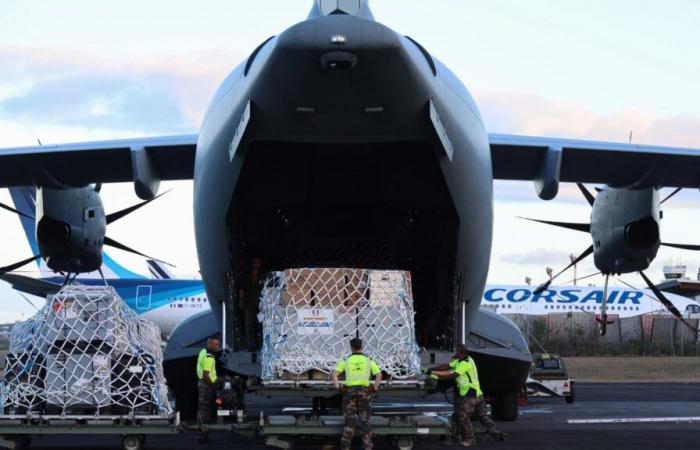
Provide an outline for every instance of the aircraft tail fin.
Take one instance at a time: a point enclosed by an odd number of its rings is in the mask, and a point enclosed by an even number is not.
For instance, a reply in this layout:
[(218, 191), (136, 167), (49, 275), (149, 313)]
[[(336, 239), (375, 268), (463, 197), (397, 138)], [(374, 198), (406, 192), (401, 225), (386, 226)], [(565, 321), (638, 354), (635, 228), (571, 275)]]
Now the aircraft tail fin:
[(147, 262), (148, 267), (153, 279), (173, 279), (175, 278), (174, 274), (170, 271), (166, 265), (158, 261), (152, 259), (148, 259)]

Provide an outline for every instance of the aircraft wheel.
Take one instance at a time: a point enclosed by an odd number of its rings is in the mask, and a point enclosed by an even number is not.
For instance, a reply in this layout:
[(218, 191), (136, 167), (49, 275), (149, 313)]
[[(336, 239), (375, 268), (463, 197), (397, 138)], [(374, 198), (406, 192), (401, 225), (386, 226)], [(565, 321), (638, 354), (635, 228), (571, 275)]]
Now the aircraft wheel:
[(516, 421), (518, 416), (518, 402), (516, 393), (507, 393), (496, 397), (493, 407), (493, 415), (496, 420), (503, 421)]

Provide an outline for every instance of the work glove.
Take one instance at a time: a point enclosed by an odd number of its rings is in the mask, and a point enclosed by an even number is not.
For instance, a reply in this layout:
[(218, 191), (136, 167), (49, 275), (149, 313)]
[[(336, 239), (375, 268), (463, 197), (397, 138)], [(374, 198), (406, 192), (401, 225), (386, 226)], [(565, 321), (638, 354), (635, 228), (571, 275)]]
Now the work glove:
[(423, 368), (422, 371), (422, 373), (426, 375), (430, 375), (432, 372), (433, 371), (429, 368)]
[(222, 397), (218, 397), (215, 402), (217, 406), (217, 407), (221, 407), (223, 404), (223, 399)]
[(377, 390), (376, 390), (374, 386), (369, 386), (367, 389), (368, 394), (371, 394), (376, 393)]
[(345, 392), (345, 387), (344, 385), (340, 385), (338, 388), (338, 390), (339, 394), (343, 395)]
[(435, 380), (439, 380), (439, 377), (436, 375), (431, 373), (429, 376), (430, 379)]

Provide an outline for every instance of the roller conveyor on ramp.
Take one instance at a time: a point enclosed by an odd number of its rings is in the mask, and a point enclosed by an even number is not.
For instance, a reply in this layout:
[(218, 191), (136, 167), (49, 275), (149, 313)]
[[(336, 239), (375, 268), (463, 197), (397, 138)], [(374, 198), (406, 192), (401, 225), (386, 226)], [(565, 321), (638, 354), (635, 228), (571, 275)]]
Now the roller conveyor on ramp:
[(43, 435), (115, 435), (121, 437), (124, 450), (139, 450), (143, 448), (147, 435), (163, 435), (180, 433), (185, 430), (178, 414), (167, 416), (134, 415), (130, 416), (69, 415), (28, 415), (0, 415), (0, 448), (13, 449), (23, 449), (29, 447), (32, 436)]
[[(292, 439), (305, 436), (324, 437), (336, 439), (342, 432), (345, 422), (344, 416), (338, 416), (296, 417), (287, 415), (271, 415), (266, 420), (262, 430), (267, 445), (289, 450), (292, 448)], [(370, 420), (373, 435), (388, 437), (395, 448), (401, 450), (411, 450), (417, 437), (439, 437), (448, 435), (450, 432), (449, 417), (435, 414), (423, 414), (421, 415), (388, 417), (372, 416)]]
[[(32, 436), (45, 435), (113, 435), (122, 439), (124, 450), (143, 450), (148, 435), (168, 435), (199, 431), (199, 426), (189, 426), (181, 422), (178, 414), (171, 417), (153, 416), (50, 416), (14, 415), (0, 416), (0, 448), (13, 449), (24, 449), (30, 446)], [(256, 436), (263, 438), (267, 445), (288, 450), (292, 449), (294, 440), (307, 437), (338, 440), (345, 422), (343, 416), (285, 415), (265, 415), (261, 413), (259, 418), (246, 420), (240, 418), (232, 423), (219, 423), (206, 426), (211, 431), (237, 433), (251, 437)], [(396, 449), (411, 450), (417, 437), (432, 437), (437, 438), (448, 435), (450, 431), (449, 416), (435, 413), (420, 413), (416, 414), (371, 417), (373, 435), (387, 437)]]

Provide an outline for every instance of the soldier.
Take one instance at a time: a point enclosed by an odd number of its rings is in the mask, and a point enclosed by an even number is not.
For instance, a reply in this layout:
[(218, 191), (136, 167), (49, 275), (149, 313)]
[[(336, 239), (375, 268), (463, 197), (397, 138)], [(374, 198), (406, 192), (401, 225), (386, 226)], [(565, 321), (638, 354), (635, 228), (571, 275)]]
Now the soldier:
[(211, 337), (207, 339), (206, 348), (201, 350), (198, 356), (196, 368), (196, 372), (198, 380), (198, 420), (200, 427), (200, 433), (197, 439), (198, 443), (205, 443), (209, 441), (208, 430), (207, 432), (206, 425), (214, 422), (216, 410), (216, 383), (218, 378), (216, 371), (216, 361), (213, 353), (219, 350), (220, 342), (218, 337)]
[(452, 421), (452, 438), (445, 443), (450, 444), (458, 444), (467, 447), (471, 447), (476, 445), (474, 430), (470, 419), (473, 413), (476, 412), (482, 424), (487, 430), (490, 435), (501, 435), (496, 429), (493, 421), (488, 415), (480, 386), (476, 364), (473, 359), (469, 357), (466, 346), (460, 345), (456, 349), (455, 358), (446, 366), (441, 366), (434, 369), (430, 369), (426, 372), (441, 379), (454, 379), (456, 383), (456, 390), (454, 398), (454, 411)]
[[(339, 361), (332, 374), (332, 379), (336, 388), (343, 394), (343, 409), (345, 416), (345, 425), (341, 439), (341, 450), (349, 450), (354, 432), (356, 417), (361, 421), (362, 439), (365, 450), (371, 450), (373, 446), (370, 423), (372, 394), (378, 390), (382, 379), (381, 370), (375, 362), (362, 353), (363, 344), (361, 339), (355, 338), (350, 341), (352, 354), (346, 359)], [(340, 373), (345, 373), (345, 379), (342, 387), (339, 381)], [(370, 385), (370, 379), (373, 375), (375, 384)]]

